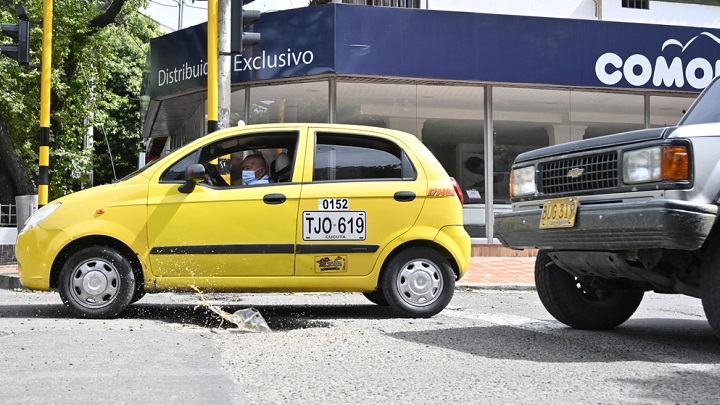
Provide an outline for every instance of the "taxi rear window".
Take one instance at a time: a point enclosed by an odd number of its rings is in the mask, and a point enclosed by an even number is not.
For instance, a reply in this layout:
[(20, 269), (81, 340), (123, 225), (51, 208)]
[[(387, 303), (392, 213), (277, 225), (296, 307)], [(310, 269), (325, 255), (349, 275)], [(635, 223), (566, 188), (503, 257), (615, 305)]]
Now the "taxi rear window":
[(313, 181), (395, 179), (414, 179), (416, 175), (415, 169), (400, 146), (390, 141), (370, 136), (318, 133), (316, 139), (313, 177)]

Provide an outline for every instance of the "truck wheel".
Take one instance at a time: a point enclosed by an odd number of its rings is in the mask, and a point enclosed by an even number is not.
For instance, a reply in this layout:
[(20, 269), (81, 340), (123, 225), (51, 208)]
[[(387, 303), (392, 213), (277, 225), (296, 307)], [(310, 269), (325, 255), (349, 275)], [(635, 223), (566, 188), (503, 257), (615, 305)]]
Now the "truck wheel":
[(643, 298), (644, 292), (626, 292), (620, 293), (609, 291), (599, 292), (579, 280), (553, 263), (546, 251), (541, 250), (537, 257), (535, 267), (535, 281), (538, 294), (541, 301), (548, 312), (557, 320), (573, 328), (589, 330), (604, 330), (611, 329), (625, 322), (635, 311)]
[(403, 316), (417, 318), (427, 318), (437, 314), (445, 308), (452, 298), (455, 284), (455, 275), (447, 259), (433, 249), (420, 247), (414, 247), (402, 251), (390, 260), (386, 265), (381, 282), (384, 297), (393, 310)]
[(120, 253), (114, 249), (104, 246), (91, 246), (75, 252), (63, 265), (59, 276), (58, 285), (59, 294), (65, 305), (78, 317), (102, 319), (114, 317), (124, 310), (130, 303), (135, 292), (135, 275), (130, 262)]
[(703, 307), (706, 317), (716, 336), (720, 337), (720, 255), (716, 249), (707, 249), (705, 258), (702, 263), (700, 279), (700, 294)]

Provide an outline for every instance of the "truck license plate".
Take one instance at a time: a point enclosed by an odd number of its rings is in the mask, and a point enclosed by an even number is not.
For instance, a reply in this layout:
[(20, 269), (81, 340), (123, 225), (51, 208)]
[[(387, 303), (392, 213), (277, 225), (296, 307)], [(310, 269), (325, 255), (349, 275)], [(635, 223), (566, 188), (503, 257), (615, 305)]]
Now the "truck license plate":
[(578, 197), (568, 197), (566, 198), (558, 198), (545, 201), (543, 207), (542, 213), (539, 226), (540, 229), (565, 228), (574, 227), (578, 205)]
[(349, 240), (364, 241), (366, 237), (366, 215), (365, 211), (303, 211), (303, 240)]

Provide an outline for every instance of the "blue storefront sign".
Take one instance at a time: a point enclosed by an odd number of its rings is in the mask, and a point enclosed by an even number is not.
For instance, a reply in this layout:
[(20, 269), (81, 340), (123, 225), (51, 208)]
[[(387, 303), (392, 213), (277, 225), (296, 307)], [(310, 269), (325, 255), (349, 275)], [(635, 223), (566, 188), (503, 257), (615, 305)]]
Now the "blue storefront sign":
[[(646, 89), (677, 91), (700, 91), (716, 76), (720, 75), (720, 30), (703, 28), (454, 12), (333, 4), (264, 14), (253, 28), (262, 35), (261, 43), (232, 58), (232, 81), (236, 83), (327, 74), (420, 78), (430, 79), (605, 88)], [(151, 40), (150, 96), (155, 98), (206, 86), (206, 26), (204, 24)]]

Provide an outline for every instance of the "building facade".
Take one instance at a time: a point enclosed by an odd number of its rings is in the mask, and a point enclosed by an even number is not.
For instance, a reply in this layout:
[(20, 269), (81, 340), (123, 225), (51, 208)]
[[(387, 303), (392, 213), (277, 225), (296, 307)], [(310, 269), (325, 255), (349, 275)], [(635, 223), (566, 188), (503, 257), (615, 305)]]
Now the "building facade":
[[(560, 18), (430, 9), (433, 5), (463, 1), (422, 0), (395, 2), (397, 7), (374, 7), (346, 4), (332, 4), (267, 13), (252, 27), (261, 34), (261, 43), (232, 58), (231, 122), (251, 124), (273, 122), (318, 122), (349, 123), (387, 127), (412, 133), (422, 140), (459, 182), (465, 194), (465, 224), (475, 244), (495, 243), (492, 227), (493, 213), (509, 209), (509, 169), (516, 154), (544, 146), (636, 129), (674, 125), (703, 88), (720, 72), (720, 29), (707, 26), (669, 25), (597, 20), (598, 1), (571, 0), (551, 2), (571, 4), (586, 17)], [(150, 159), (206, 134), (206, 25), (202, 24), (154, 39), (151, 43), (150, 68), (146, 84), (148, 102), (142, 130)], [(603, 10), (607, 15), (609, 1), (603, 1)], [(503, 1), (464, 2), (498, 4)]]

